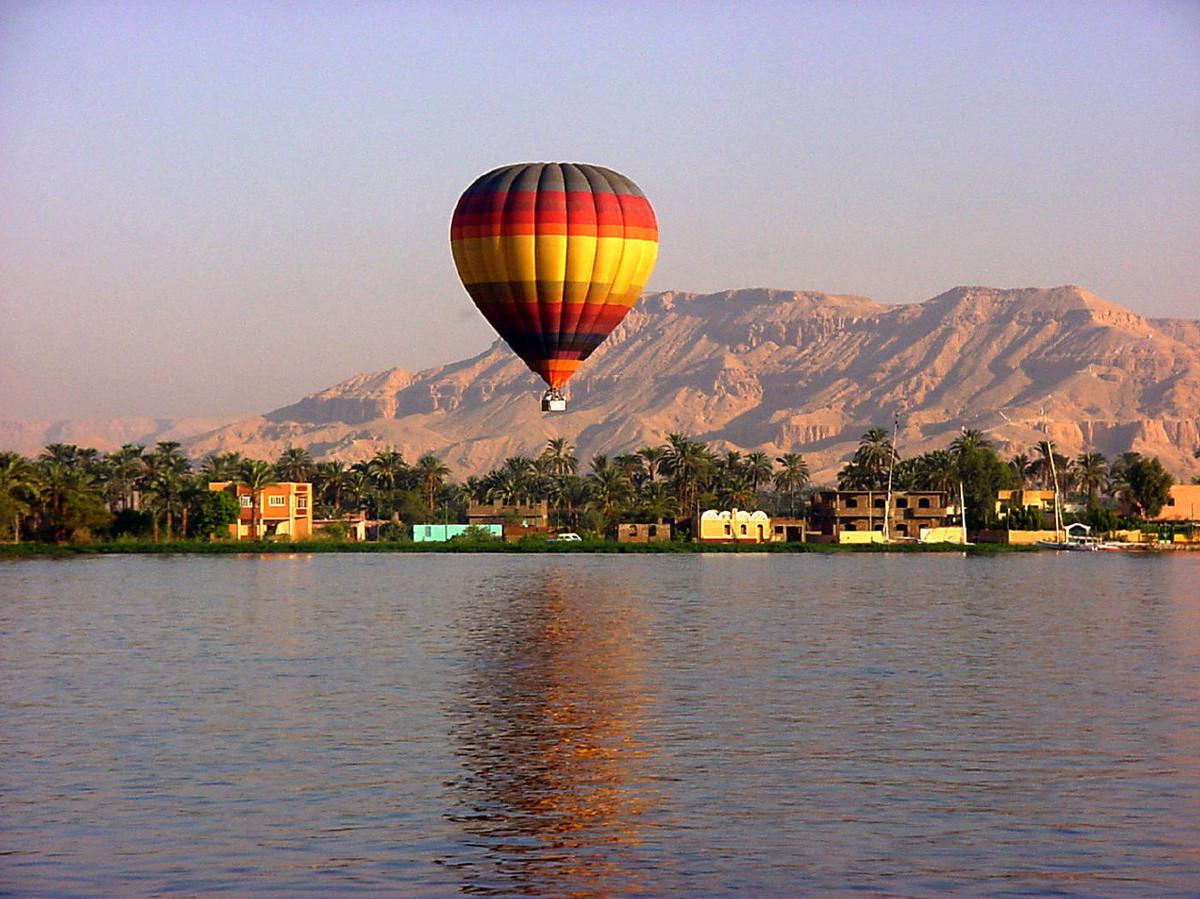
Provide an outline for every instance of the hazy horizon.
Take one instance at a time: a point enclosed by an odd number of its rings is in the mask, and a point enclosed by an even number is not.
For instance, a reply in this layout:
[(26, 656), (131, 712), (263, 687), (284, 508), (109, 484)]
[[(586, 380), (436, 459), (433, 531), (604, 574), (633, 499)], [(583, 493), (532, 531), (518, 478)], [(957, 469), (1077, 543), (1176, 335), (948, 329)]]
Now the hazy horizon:
[(480, 352), (495, 338), (458, 282), (448, 248), (448, 221), (458, 195), (478, 174), (497, 165), (530, 159), (590, 161), (617, 168), (639, 183), (655, 207), (661, 228), (660, 260), (647, 289), (710, 291), (757, 286), (863, 295), (887, 303), (924, 301), (959, 284), (1041, 288), (1073, 283), (1146, 316), (1197, 318), (1200, 301), (1200, 4), (786, 4), (607, 7), (521, 3), (353, 6), (259, 2), (244, 5), (11, 3), (0, 8), (0, 314), (0, 418), (231, 416), (264, 412), (363, 371), (434, 366)]

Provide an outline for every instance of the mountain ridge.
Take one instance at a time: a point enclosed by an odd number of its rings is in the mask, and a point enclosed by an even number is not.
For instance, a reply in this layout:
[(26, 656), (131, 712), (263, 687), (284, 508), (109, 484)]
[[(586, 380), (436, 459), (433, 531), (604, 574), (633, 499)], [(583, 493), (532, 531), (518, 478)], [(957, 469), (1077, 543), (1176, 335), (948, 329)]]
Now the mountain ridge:
[(417, 372), (396, 368), (362, 373), (292, 404), (183, 439), (189, 454), (234, 450), (269, 459), (289, 445), (307, 447), (316, 457), (358, 461), (383, 448), (398, 447), (410, 460), (427, 451), (437, 452), (461, 476), (484, 471), (512, 455), (537, 453), (550, 437), (566, 436), (582, 458), (660, 443), (674, 430), (726, 449), (804, 452), (817, 480), (829, 480), (867, 426), (889, 424), (894, 410), (904, 409), (899, 445), (904, 455), (947, 444), (960, 427), (979, 427), (1005, 451), (1028, 451), (1046, 430), (1065, 453), (1096, 448), (1110, 456), (1130, 448), (1157, 455), (1181, 477), (1200, 471), (1190, 449), (1200, 443), (1200, 339), (1200, 320), (1146, 318), (1077, 286), (1005, 289), (964, 285), (917, 304), (886, 305), (862, 296), (757, 288), (705, 293), (667, 291), (646, 295), (572, 381), (570, 412), (544, 417), (537, 406), (542, 383), (498, 340), (476, 356)]

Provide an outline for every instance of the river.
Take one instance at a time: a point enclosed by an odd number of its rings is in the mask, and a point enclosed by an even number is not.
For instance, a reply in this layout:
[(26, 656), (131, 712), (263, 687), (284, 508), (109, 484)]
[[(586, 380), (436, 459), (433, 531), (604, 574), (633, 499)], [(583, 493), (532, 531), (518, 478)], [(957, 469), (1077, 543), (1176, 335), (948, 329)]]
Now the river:
[(0, 563), (0, 891), (24, 895), (115, 893), (632, 895), (888, 893), (905, 894), (1194, 895), (1200, 882), (1200, 555), (1041, 554), (968, 557), (953, 555), (384, 555), (108, 557)]

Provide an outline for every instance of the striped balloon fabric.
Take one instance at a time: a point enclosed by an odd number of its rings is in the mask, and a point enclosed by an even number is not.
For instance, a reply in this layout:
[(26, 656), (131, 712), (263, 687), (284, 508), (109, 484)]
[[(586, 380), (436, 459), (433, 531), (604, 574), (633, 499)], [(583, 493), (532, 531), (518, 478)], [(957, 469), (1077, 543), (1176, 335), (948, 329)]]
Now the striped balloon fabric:
[(569, 163), (527, 163), (501, 167), (478, 178), (461, 196), (451, 222), (451, 246), (458, 273), (477, 307), (520, 358), (552, 388), (561, 388), (580, 365), (613, 330), (637, 300), (651, 272), (657, 255), (658, 233), (654, 212), (639, 187), (626, 177), (604, 167)]

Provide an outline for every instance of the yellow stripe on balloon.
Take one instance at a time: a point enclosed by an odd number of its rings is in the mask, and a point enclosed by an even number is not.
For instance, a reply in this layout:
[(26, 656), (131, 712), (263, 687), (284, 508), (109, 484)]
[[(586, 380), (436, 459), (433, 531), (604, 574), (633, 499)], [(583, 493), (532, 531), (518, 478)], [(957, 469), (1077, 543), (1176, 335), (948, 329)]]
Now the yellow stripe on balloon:
[(536, 285), (536, 246), (535, 237), (531, 235), (500, 237), (498, 239), (507, 268), (507, 280), (514, 285), (514, 299), (530, 303), (536, 303), (538, 299)]
[(566, 260), (564, 302), (581, 303), (586, 300), (588, 291), (587, 285), (594, 280), (593, 276), (597, 252), (597, 240), (594, 236), (571, 234), (569, 238)]
[[(465, 283), (508, 281), (535, 281), (539, 276), (540, 247), (552, 248), (552, 243), (566, 240), (565, 259), (565, 281), (610, 284), (616, 279), (619, 267), (623, 270), (624, 282), (644, 282), (652, 269), (657, 255), (658, 242), (653, 240), (635, 240), (620, 238), (595, 238), (584, 236), (526, 236), (463, 238), (452, 242), (452, 251)], [(555, 264), (562, 260), (557, 256)]]
[(539, 281), (558, 282), (565, 280), (565, 274), (568, 264), (568, 239), (566, 235), (537, 235), (535, 239), (536, 277)]

